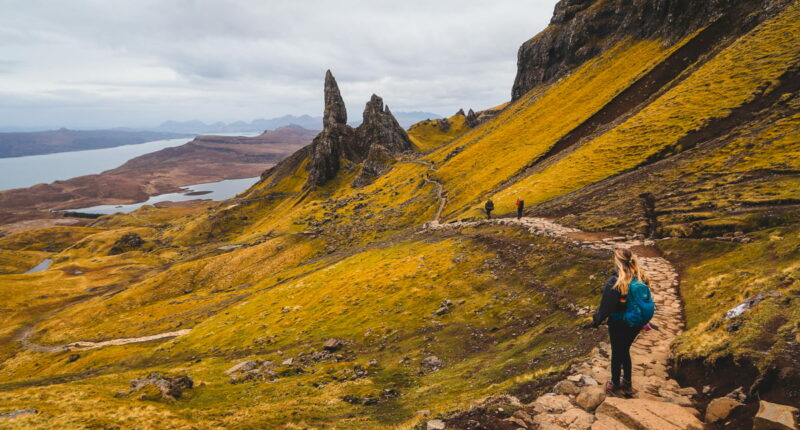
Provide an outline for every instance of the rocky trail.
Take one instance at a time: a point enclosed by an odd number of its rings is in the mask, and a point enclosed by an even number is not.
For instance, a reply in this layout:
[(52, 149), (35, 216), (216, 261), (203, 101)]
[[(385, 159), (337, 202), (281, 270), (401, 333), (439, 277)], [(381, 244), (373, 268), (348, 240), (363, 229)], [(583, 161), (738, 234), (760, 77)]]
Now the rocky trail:
[(114, 346), (153, 341), (182, 336), (189, 333), (191, 329), (186, 329), (146, 336), (127, 338), (120, 338), (103, 341), (94, 342), (90, 341), (79, 341), (61, 345), (42, 345), (31, 342), (30, 339), (33, 333), (33, 325), (22, 331), (18, 337), (18, 341), (25, 349), (37, 352), (49, 353), (65, 351), (78, 351), (94, 349), (110, 346)]
[[(651, 279), (651, 290), (656, 303), (656, 312), (652, 322), (655, 329), (641, 332), (631, 349), (633, 365), (633, 385), (635, 392), (633, 398), (607, 397), (603, 384), (610, 379), (610, 346), (605, 343), (594, 349), (588, 359), (571, 367), (569, 376), (555, 385), (552, 392), (542, 395), (530, 404), (524, 405), (507, 421), (524, 429), (558, 430), (653, 429), (664, 430), (703, 429), (699, 411), (693, 407), (692, 397), (698, 394), (693, 388), (682, 388), (668, 374), (669, 344), (683, 329), (682, 305), (678, 293), (678, 274), (667, 259), (652, 256), (652, 241), (619, 236), (597, 240), (584, 240), (580, 230), (563, 226), (543, 218), (524, 217), (520, 219), (506, 218), (467, 222), (442, 223), (431, 221), (425, 225), (426, 230), (457, 229), (482, 225), (519, 225), (532, 234), (566, 241), (585, 249), (610, 251), (617, 247), (631, 248), (638, 256), (640, 262)], [(439, 427), (439, 420), (431, 420), (428, 429), (445, 428)]]

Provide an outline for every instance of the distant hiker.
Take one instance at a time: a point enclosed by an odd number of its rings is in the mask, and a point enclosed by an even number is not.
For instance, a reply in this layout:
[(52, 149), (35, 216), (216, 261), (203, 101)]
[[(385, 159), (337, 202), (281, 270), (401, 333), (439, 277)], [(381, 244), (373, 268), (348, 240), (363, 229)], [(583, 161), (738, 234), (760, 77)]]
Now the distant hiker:
[(521, 199), (517, 199), (516, 203), (515, 204), (517, 208), (517, 219), (521, 219), (523, 215), (525, 202)]
[(654, 311), (654, 303), (649, 289), (647, 276), (641, 268), (636, 258), (629, 249), (619, 248), (614, 251), (615, 274), (606, 282), (600, 306), (593, 318), (593, 327), (597, 327), (608, 318), (608, 324), (611, 349), (611, 380), (606, 385), (606, 389), (616, 395), (632, 395), (632, 364), (630, 354), (630, 348), (639, 332), (652, 318)]
[(484, 207), (487, 217), (487, 219), (491, 219), (491, 213), (494, 209), (494, 205), (491, 199), (487, 200)]

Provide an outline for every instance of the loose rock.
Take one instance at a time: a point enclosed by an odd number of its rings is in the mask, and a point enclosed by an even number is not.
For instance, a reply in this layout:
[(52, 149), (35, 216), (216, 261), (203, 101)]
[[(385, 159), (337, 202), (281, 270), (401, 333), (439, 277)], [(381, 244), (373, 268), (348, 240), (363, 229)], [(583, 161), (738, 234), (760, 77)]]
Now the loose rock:
[(796, 416), (800, 411), (795, 407), (767, 402), (763, 400), (759, 402), (759, 409), (754, 419), (753, 430), (794, 430), (798, 429)]
[(725, 420), (735, 408), (743, 405), (743, 404), (733, 399), (726, 397), (714, 399), (708, 404), (705, 415), (705, 423), (714, 423), (720, 421)]

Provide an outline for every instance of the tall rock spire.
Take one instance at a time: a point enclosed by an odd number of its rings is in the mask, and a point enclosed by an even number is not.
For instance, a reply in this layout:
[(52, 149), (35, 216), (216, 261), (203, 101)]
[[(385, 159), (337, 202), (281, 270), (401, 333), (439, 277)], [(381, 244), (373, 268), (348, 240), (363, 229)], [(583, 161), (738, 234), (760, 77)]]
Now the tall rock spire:
[(323, 124), (326, 128), (338, 125), (346, 125), (347, 121), (347, 117), (346, 108), (336, 81), (330, 70), (327, 70), (325, 75), (324, 94), (324, 101), (325, 103)]

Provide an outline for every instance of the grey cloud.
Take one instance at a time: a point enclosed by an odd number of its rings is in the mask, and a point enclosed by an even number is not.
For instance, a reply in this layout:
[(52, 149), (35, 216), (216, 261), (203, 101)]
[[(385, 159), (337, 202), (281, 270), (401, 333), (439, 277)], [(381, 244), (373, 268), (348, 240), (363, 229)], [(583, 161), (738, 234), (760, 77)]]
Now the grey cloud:
[[(94, 116), (112, 126), (170, 119), (233, 120), (288, 114), (319, 114), (322, 108), (321, 93), (323, 72), (331, 67), (338, 79), (350, 111), (359, 112), (371, 93), (381, 94), (393, 110), (428, 110), (447, 115), (462, 107), (487, 108), (508, 100), (515, 70), (516, 52), (519, 45), (547, 25), (555, 0), (368, 1), (135, 0), (77, 0), (68, 2), (0, 0), (0, 57), (9, 63), (0, 63), (0, 93), (13, 93), (13, 97), (0, 99), (3, 126), (42, 118), (35, 110), (46, 109), (56, 117), (63, 98), (76, 98), (63, 110), (64, 118), (80, 119), (80, 106), (90, 106)], [(45, 108), (48, 99), (54, 104)]]

